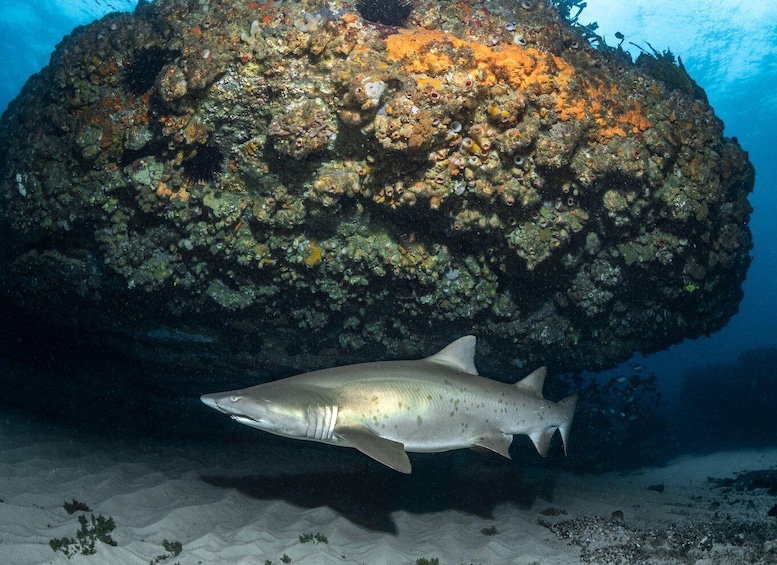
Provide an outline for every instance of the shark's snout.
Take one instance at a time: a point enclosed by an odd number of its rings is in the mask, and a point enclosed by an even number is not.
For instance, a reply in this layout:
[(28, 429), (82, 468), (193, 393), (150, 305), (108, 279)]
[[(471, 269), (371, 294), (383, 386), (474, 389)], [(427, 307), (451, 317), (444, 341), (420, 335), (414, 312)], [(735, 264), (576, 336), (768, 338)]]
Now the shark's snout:
[(242, 416), (242, 412), (238, 407), (238, 402), (242, 399), (242, 395), (215, 393), (201, 395), (201, 401), (206, 405), (223, 413), (235, 418)]
[(215, 397), (213, 396), (215, 395), (208, 394), (200, 396), (201, 401), (208, 406), (215, 409), (220, 410)]
[(234, 395), (226, 395), (218, 393), (214, 393), (210, 394), (201, 395), (201, 400), (204, 404), (221, 412), (226, 414), (230, 414), (234, 411), (229, 409), (234, 403), (238, 401), (242, 397)]
[(266, 422), (261, 413), (251, 413), (250, 406), (248, 408), (240, 402), (245, 396), (241, 394), (219, 393), (204, 394), (200, 398), (204, 404), (220, 412), (229, 416), (234, 420), (242, 424), (263, 429)]

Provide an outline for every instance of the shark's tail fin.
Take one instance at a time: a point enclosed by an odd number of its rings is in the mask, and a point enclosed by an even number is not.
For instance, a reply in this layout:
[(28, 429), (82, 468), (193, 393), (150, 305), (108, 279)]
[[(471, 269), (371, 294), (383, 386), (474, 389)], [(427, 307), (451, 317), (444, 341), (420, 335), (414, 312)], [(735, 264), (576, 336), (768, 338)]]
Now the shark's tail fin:
[(565, 454), (567, 454), (568, 440), (568, 435), (572, 422), (577, 399), (577, 393), (570, 396), (555, 403), (556, 414), (558, 423), (543, 429), (537, 430), (529, 435), (535, 446), (539, 454), (544, 457), (547, 455), (552, 437), (556, 430), (560, 430), (563, 442)]
[[(558, 423), (542, 430), (537, 430), (529, 435), (537, 450), (543, 457), (547, 455), (551, 439), (556, 430), (560, 430), (563, 442), (565, 454), (567, 454), (569, 431), (571, 427), (577, 400), (577, 393), (555, 403), (555, 409)], [(546, 367), (540, 367), (529, 375), (518, 382), (514, 386), (527, 393), (533, 394), (538, 398), (544, 400), (542, 392), (546, 375)]]

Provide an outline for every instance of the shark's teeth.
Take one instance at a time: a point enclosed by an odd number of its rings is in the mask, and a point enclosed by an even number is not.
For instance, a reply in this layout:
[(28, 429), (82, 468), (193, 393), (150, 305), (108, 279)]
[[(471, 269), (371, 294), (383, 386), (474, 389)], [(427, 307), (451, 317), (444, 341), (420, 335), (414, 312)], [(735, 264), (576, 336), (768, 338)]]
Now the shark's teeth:
[(249, 417), (241, 415), (232, 414), (230, 417), (237, 422), (249, 425), (257, 423), (255, 422), (257, 421)]

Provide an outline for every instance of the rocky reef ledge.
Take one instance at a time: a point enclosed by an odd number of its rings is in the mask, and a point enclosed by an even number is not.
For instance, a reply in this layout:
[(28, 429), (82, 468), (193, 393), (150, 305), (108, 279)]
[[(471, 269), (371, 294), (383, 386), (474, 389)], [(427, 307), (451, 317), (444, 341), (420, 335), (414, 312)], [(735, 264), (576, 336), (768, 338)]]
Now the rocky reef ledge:
[(564, 23), (553, 5), (543, 2), (417, 2), (401, 28), (369, 23), (352, 3), (160, 0), (74, 30), (57, 48), (48, 66), (32, 78), (0, 120), (0, 291), (6, 304), (47, 322), (99, 336), (101, 345), (162, 363), (199, 364), (207, 359), (225, 369), (252, 366), (268, 375), (380, 357), (425, 355), (464, 333), (479, 335), (481, 370), (508, 378), (542, 363), (558, 370), (596, 369), (720, 329), (738, 309), (751, 248), (748, 195), (755, 181), (753, 167), (735, 139), (727, 138), (706, 97), (669, 54), (645, 54), (635, 62), (622, 50), (593, 44), (581, 29)]

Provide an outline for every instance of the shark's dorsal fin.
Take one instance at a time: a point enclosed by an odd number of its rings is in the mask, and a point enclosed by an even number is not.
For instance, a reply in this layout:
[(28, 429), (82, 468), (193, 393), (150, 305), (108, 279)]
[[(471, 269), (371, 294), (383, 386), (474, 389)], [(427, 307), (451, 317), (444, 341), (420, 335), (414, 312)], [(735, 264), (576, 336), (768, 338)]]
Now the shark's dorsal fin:
[(543, 366), (537, 369), (515, 384), (514, 386), (542, 398), (542, 392), (546, 375), (546, 367)]
[(402, 443), (380, 437), (366, 428), (356, 427), (339, 428), (334, 432), (359, 451), (381, 463), (401, 473), (410, 474), (412, 470), (411, 463)]
[(476, 345), (476, 336), (469, 335), (460, 338), (451, 343), (436, 354), (426, 358), (427, 361), (441, 364), (472, 375), (478, 375), (474, 360)]

